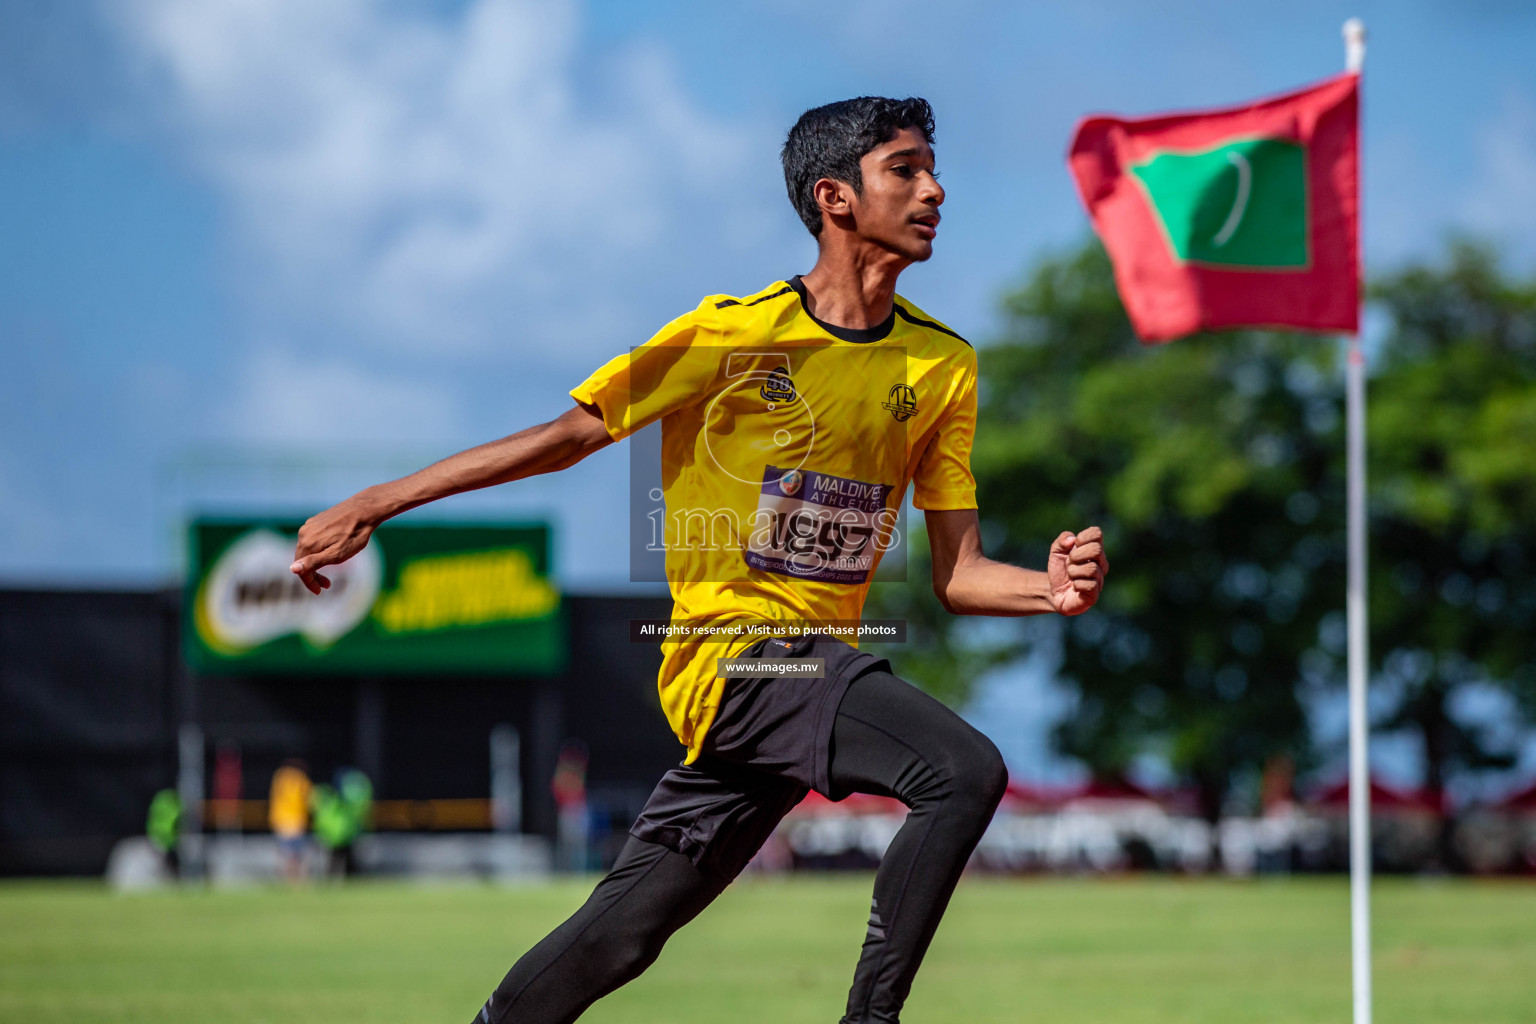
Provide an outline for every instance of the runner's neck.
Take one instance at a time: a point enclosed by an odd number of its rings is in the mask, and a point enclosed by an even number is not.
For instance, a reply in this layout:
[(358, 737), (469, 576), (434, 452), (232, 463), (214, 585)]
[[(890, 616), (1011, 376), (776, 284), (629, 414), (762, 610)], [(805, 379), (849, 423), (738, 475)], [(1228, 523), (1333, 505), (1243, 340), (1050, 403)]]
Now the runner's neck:
[(897, 278), (908, 262), (893, 260), (890, 253), (882, 252), (883, 259), (863, 261), (852, 259), (832, 259), (824, 252), (814, 268), (799, 279), (804, 286), (807, 311), (818, 320), (854, 330), (865, 330), (881, 324), (892, 315)]

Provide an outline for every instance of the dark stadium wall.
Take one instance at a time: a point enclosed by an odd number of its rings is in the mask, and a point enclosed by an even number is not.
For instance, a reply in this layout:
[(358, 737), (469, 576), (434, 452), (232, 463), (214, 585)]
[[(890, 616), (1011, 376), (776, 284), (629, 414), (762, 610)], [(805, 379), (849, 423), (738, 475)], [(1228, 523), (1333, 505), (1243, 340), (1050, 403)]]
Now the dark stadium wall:
[(176, 641), (177, 604), (163, 593), (97, 593), (0, 590), (0, 873), (75, 874), (100, 872), (116, 839), (142, 831), (149, 798), (159, 788), (174, 784), (176, 775), (176, 726), (187, 696)]
[(202, 728), (205, 755), (204, 776), (211, 784), (215, 749), (230, 744), (240, 748), (243, 797), (263, 799), (275, 768), (287, 758), (302, 757), (317, 780), (355, 764), (372, 774), (380, 800), (483, 798), (489, 795), (491, 728), (509, 723), (520, 731), (524, 831), (550, 835), (556, 826), (550, 783), (558, 751), (570, 739), (590, 750), (589, 797), (620, 833), (656, 781), (683, 753), (663, 719), (654, 690), (659, 648), (629, 643), (630, 618), (666, 618), (670, 603), (662, 598), (569, 597), (571, 653), (568, 670), (558, 677), (424, 676), (190, 676), (180, 658), (180, 592), (0, 591), (0, 874), (97, 874), (117, 839), (142, 833), (149, 800), (156, 790), (177, 785), (177, 729), (186, 722)]

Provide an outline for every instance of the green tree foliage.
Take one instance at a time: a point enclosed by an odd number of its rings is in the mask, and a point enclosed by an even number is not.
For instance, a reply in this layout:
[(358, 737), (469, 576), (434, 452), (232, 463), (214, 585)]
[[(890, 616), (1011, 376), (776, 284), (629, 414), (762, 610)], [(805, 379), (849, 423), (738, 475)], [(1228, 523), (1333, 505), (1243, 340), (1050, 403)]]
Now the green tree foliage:
[(1104, 598), (1094, 612), (1070, 621), (1064, 631), (1062, 675), (1079, 693), (1077, 712), (1057, 727), (1056, 744), (1102, 777), (1123, 777), (1138, 754), (1156, 752), (1197, 788), (1205, 814), (1217, 816), (1237, 775), (1257, 772), (1273, 757), (1305, 758), (1309, 728), (1297, 684), (1302, 656), (1317, 647), (1319, 618), (1339, 605), (1342, 592), (1342, 487), (1333, 458), (1342, 441), (1335, 386), (1328, 369), (1337, 345), (1326, 341), (1250, 332), (1205, 336), (1154, 349), (1136, 340), (1118, 299), (1107, 258), (1096, 242), (1064, 258), (1045, 262), (1006, 303), (1003, 338), (983, 356), (984, 388), (974, 460), (981, 507), (997, 539), (996, 556), (1033, 564), (1058, 531), (1098, 523), (1105, 528), (1112, 569)]
[(1456, 716), (1456, 692), (1471, 683), (1501, 686), (1529, 714), (1536, 712), (1536, 287), (1507, 278), (1489, 251), (1465, 244), (1454, 247), (1443, 267), (1414, 267), (1380, 282), (1371, 292), (1393, 323), (1371, 383), (1369, 430), (1372, 507), (1372, 639), (1384, 669), (1378, 683), (1396, 697), (1396, 706), (1377, 727), (1413, 730), (1423, 743), (1426, 787), (1438, 791), (1459, 772), (1508, 766), (1514, 759), (1513, 735), (1467, 723)]

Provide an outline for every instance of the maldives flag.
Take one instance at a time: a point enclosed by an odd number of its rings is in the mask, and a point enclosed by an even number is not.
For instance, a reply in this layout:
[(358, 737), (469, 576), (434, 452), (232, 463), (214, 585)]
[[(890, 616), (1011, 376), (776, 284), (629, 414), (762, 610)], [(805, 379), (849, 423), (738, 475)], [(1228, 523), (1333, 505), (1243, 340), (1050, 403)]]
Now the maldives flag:
[(1207, 329), (1250, 326), (1355, 332), (1359, 310), (1358, 74), (1349, 73), (1293, 93), (1237, 107), (1136, 119), (1089, 117), (1079, 124), (1068, 159), (1083, 201), (1112, 260), (1119, 292), (1136, 332), (1146, 342), (1160, 342)]

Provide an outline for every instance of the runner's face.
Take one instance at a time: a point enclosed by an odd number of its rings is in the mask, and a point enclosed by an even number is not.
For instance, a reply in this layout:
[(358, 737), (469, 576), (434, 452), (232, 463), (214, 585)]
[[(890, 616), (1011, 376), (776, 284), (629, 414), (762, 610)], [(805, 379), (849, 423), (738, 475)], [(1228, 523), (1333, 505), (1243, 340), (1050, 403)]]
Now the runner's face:
[(900, 130), (891, 140), (878, 146), (861, 159), (862, 189), (859, 195), (851, 197), (851, 206), (859, 236), (913, 261), (924, 261), (930, 257), (940, 218), (939, 209), (945, 198), (944, 189), (937, 183), (933, 149), (917, 130), (909, 128)]

